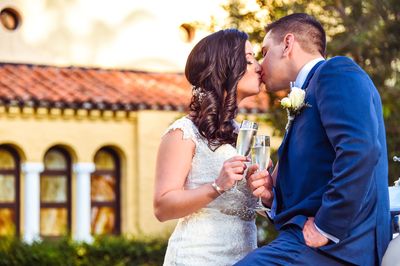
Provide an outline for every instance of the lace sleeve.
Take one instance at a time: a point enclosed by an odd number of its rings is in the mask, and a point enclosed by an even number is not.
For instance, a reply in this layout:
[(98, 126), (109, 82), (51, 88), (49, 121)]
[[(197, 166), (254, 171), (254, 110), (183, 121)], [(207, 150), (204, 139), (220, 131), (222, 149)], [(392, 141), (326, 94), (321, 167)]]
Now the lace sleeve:
[(190, 139), (194, 142), (197, 147), (198, 145), (198, 136), (195, 130), (195, 126), (191, 120), (185, 117), (184, 117), (177, 120), (167, 128), (167, 129), (162, 136), (163, 137), (170, 132), (175, 130), (178, 129), (182, 131), (183, 133), (183, 139)]

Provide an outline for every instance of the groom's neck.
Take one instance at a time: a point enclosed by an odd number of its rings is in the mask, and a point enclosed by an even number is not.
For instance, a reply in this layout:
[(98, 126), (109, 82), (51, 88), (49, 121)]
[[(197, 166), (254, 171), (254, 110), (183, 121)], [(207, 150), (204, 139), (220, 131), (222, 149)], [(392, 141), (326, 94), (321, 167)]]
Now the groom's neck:
[(312, 54), (304, 52), (303, 53), (299, 53), (294, 59), (294, 67), (296, 74), (297, 75), (304, 66), (305, 65), (311, 61), (318, 58), (323, 58), (322, 55), (318, 54)]

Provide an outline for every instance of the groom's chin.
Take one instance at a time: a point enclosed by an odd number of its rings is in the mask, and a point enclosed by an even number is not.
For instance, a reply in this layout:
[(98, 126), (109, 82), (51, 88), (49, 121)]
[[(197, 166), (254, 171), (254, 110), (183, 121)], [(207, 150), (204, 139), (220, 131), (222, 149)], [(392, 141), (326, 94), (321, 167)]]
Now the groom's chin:
[(268, 91), (270, 93), (279, 91), (280, 89), (275, 88), (277, 87), (269, 86), (265, 85), (265, 89), (267, 93)]

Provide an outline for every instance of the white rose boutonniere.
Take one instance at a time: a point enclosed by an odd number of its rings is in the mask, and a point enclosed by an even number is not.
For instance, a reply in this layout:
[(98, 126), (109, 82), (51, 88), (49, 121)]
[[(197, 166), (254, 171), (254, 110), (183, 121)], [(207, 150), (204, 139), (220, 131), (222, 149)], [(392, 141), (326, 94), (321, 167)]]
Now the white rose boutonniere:
[(301, 112), (303, 108), (312, 106), (307, 103), (305, 103), (305, 91), (300, 88), (296, 87), (293, 86), (293, 83), (291, 83), (291, 91), (288, 96), (283, 98), (281, 101), (281, 106), (285, 109), (286, 109), (288, 116), (288, 121), (286, 125), (285, 130), (288, 131), (290, 126), (296, 115), (297, 115)]

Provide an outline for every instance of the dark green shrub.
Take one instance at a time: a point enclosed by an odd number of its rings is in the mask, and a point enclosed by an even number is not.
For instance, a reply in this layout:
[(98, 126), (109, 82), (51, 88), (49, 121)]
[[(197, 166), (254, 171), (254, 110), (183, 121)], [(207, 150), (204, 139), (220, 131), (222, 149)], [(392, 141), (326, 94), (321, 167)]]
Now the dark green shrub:
[(14, 238), (4, 238), (0, 239), (0, 266), (54, 266), (88, 266), (92, 265), (99, 266), (109, 266), (114, 265), (118, 266), (131, 265), (141, 265), (145, 266), (158, 265), (162, 265), (163, 260), (168, 240), (164, 237), (159, 239), (151, 238), (137, 238), (115, 237), (97, 237), (92, 244), (84, 243), (77, 243), (66, 238), (55, 240), (46, 240), (35, 242), (29, 245), (18, 239)]

